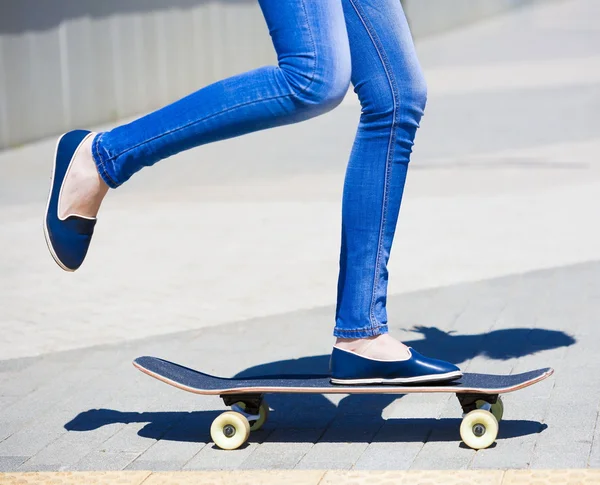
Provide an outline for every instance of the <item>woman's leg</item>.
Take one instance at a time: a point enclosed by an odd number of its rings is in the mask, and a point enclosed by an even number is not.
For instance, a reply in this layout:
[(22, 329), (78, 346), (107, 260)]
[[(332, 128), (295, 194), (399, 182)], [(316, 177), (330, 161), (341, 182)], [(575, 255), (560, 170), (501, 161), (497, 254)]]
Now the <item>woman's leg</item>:
[(361, 118), (347, 169), (343, 195), (342, 220), (342, 240), (335, 333), (338, 338), (331, 359), (333, 382), (349, 384), (422, 382), (455, 379), (461, 376), (460, 370), (452, 364), (422, 356), (388, 335), (386, 304), (388, 276), (387, 267), (401, 202), (413, 141), (426, 104), (426, 86), (416, 55), (406, 19), (399, 0), (342, 0), (350, 43), (352, 62), (352, 81), (362, 106)]
[(342, 242), (335, 335), (342, 338), (369, 337), (387, 333), (386, 299), (388, 278), (387, 266), (397, 221), (413, 142), (426, 102), (426, 85), (417, 59), (408, 25), (400, 3), (396, 0), (343, 0), (352, 57), (352, 82), (361, 102), (362, 113), (346, 174), (343, 198)]
[[(349, 46), (341, 0), (259, 0), (278, 56), (278, 66), (268, 66), (214, 83), (174, 103), (133, 122), (106, 132), (84, 138), (85, 132), (76, 133), (59, 146), (57, 156), (68, 159), (63, 165), (69, 164), (62, 172), (55, 167), (55, 174), (63, 173), (64, 181), (53, 179), (53, 186), (60, 182), (62, 188), (56, 196), (58, 217), (46, 224), (49, 246), (56, 260), (58, 253), (65, 252), (65, 259), (82, 260), (86, 253), (69, 254), (69, 242), (78, 240), (68, 235), (77, 231), (85, 233), (79, 244), (89, 243), (93, 227), (83, 227), (95, 218), (101, 202), (109, 187), (116, 188), (141, 169), (177, 153), (200, 145), (268, 128), (301, 121), (328, 111), (342, 100), (349, 86), (351, 70)], [(76, 229), (60, 224), (74, 213), (81, 218)], [(60, 264), (65, 269), (75, 269), (76, 263)]]

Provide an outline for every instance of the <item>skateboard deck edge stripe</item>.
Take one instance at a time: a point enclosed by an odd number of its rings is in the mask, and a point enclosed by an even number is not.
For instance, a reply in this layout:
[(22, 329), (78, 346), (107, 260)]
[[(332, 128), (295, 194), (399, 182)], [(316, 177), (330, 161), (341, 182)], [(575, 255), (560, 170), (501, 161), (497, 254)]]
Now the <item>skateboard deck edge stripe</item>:
[(147, 369), (134, 361), (132, 365), (142, 372), (160, 381), (185, 391), (201, 395), (224, 395), (247, 394), (276, 393), (335, 394), (398, 394), (421, 393), (451, 393), (462, 394), (466, 393), (485, 394), (504, 394), (528, 387), (549, 377), (554, 373), (554, 369), (550, 368), (539, 376), (512, 387), (483, 389), (434, 386), (415, 387), (385, 386), (381, 385), (376, 387), (345, 386), (321, 388), (317, 387), (279, 387), (269, 386), (228, 389), (199, 389), (184, 385)]

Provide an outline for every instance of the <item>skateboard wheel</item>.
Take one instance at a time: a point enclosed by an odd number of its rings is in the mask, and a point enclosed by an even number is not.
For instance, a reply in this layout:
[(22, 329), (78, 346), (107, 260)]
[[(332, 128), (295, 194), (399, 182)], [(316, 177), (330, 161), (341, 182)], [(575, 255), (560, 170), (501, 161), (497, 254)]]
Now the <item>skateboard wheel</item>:
[(211, 438), (218, 447), (225, 450), (233, 450), (238, 448), (246, 442), (250, 434), (250, 426), (247, 419), (240, 413), (231, 411), (227, 411), (218, 416), (213, 422), (210, 429)]
[(497, 419), (491, 412), (481, 409), (477, 409), (468, 413), (463, 419), (460, 428), (460, 434), (464, 443), (471, 448), (477, 450), (489, 447), (496, 439), (499, 427)]
[[(262, 428), (263, 425), (267, 422), (270, 410), (267, 401), (263, 400), (260, 405), (259, 410), (259, 419), (255, 420), (249, 420), (250, 426), (250, 431), (256, 431)], [(245, 410), (247, 405), (243, 402), (238, 402), (237, 405), (240, 409)]]
[[(495, 404), (491, 404), (490, 412), (495, 416), (498, 422), (502, 420), (504, 409), (502, 398), (499, 395)], [(487, 402), (479, 399), (476, 403), (477, 409), (481, 409)]]

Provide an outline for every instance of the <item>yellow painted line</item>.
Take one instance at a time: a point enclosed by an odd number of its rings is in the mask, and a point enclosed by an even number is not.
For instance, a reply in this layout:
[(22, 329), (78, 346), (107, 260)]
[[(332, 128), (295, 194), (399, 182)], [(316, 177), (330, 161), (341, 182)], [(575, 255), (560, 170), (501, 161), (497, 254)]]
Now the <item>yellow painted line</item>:
[(596, 485), (600, 484), (600, 469), (589, 469), (583, 470), (573, 469), (571, 470), (509, 470), (505, 472), (505, 476), (502, 485), (520, 485), (539, 484), (584, 485)]
[(28, 485), (32, 484), (41, 485), (107, 485), (111, 484), (118, 485), (139, 485), (151, 475), (151, 472), (145, 471), (116, 471), (112, 472), (42, 472), (20, 473), (0, 473), (0, 485)]
[(501, 485), (504, 473), (502, 470), (422, 470), (407, 471), (378, 471), (372, 472), (368, 471), (346, 472), (328, 472), (319, 485), (335, 485), (339, 484), (350, 485), (368, 485), (373, 484), (384, 485), (432, 485), (436, 484), (451, 485)]
[(318, 485), (326, 472), (309, 470), (304, 471), (277, 471), (251, 471), (211, 472), (185, 472), (163, 473), (153, 473), (142, 485), (262, 485)]
[(563, 470), (459, 470), (361, 471), (272, 470), (266, 471), (210, 471), (168, 472), (130, 471), (98, 472), (50, 472), (0, 473), (0, 485), (7, 485), (251, 485), (438, 485), (549, 485), (553, 484), (576, 485), (600, 485), (600, 469), (568, 469)]

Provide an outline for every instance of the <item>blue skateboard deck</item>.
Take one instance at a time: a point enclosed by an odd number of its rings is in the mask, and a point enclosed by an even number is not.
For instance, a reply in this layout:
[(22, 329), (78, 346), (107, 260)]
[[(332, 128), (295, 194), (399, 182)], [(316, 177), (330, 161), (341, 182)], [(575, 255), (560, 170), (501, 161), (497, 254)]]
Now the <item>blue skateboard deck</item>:
[(405, 385), (374, 384), (364, 385), (346, 385), (332, 384), (327, 375), (275, 375), (240, 378), (222, 378), (203, 373), (159, 358), (144, 356), (134, 360), (133, 365), (141, 371), (155, 378), (180, 389), (199, 394), (210, 395), (281, 393), (309, 393), (328, 394), (381, 393), (398, 394), (426, 392), (501, 394), (527, 387), (549, 377), (554, 372), (550, 367), (513, 375), (501, 375), (466, 373), (458, 380), (436, 383)]

